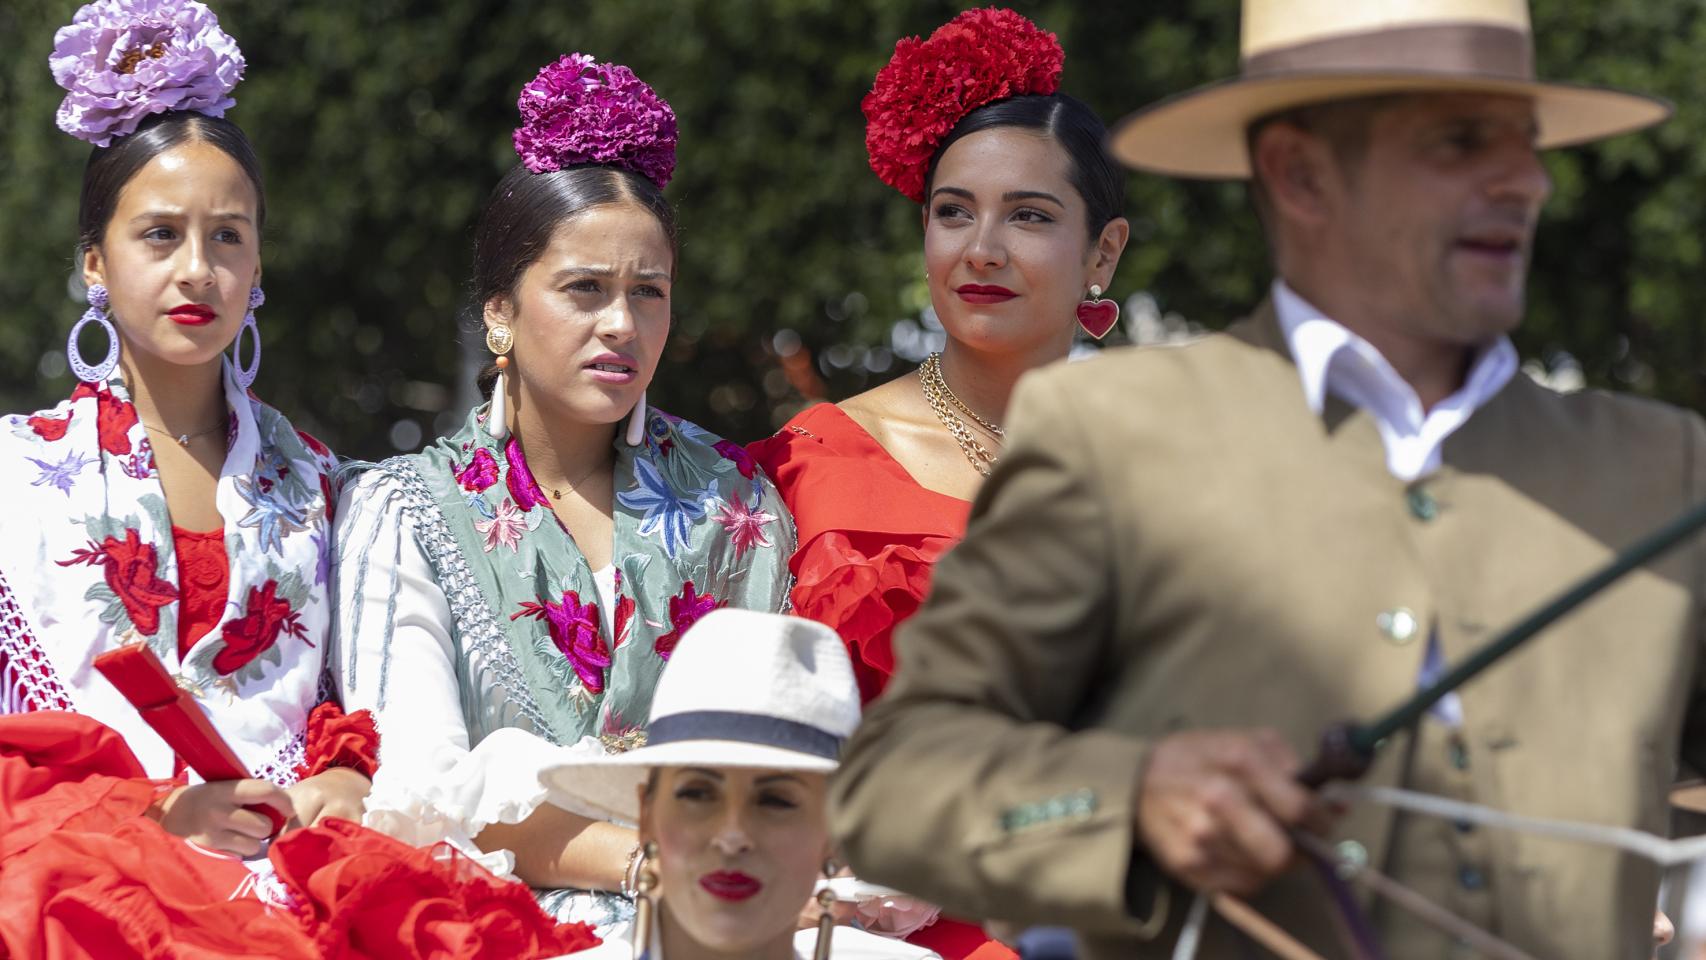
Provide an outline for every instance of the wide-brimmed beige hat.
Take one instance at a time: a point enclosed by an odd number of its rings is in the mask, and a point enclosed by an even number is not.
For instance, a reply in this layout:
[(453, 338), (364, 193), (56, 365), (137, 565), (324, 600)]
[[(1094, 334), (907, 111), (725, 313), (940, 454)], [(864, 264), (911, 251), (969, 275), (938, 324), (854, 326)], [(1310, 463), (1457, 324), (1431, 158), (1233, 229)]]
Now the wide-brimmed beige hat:
[(654, 694), (645, 747), (615, 755), (577, 755), (541, 772), (541, 780), (553, 793), (553, 801), (572, 809), (632, 823), (639, 811), (637, 788), (655, 767), (741, 768), (826, 773), (836, 770), (840, 748), (860, 720), (860, 699), (848, 653), (836, 632), (823, 624), (788, 615), (724, 608), (708, 613), (684, 634), (659, 680)]
[(1128, 117), (1112, 133), (1112, 151), (1119, 160), (1137, 169), (1192, 178), (1237, 179), (1249, 177), (1246, 132), (1252, 121), (1294, 107), (1367, 96), (1418, 91), (1497, 93), (1533, 98), (1540, 130), (1541, 149), (1578, 144), (1647, 127), (1667, 119), (1672, 107), (1660, 99), (1610, 89), (1540, 81), (1535, 78), (1531, 22), (1526, 0), (1244, 0), (1241, 40), (1242, 75), (1161, 102)]

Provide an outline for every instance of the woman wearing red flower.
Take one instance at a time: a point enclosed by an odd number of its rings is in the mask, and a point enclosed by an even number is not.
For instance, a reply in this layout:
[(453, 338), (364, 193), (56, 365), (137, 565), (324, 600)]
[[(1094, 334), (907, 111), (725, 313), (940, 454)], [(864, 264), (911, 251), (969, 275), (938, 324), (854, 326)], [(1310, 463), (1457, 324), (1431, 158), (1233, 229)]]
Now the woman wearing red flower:
[[(1080, 324), (1095, 337), (1106, 333), (1118, 309), (1099, 295), (1109, 287), (1130, 229), (1121, 214), (1125, 178), (1102, 145), (1106, 129), (1084, 103), (1058, 92), (1063, 55), (1055, 37), (1008, 9), (977, 9), (957, 16), (926, 39), (903, 38), (864, 101), (871, 166), (881, 179), (919, 205), (931, 302), (946, 334), (946, 344), (917, 371), (844, 401), (811, 407), (750, 450), (776, 483), (796, 521), (800, 546), (792, 558), (794, 611), (833, 626), (848, 644), (865, 702), (879, 695), (896, 666), (890, 643), (895, 626), (912, 614), (928, 590), (933, 564), (963, 533), (971, 499), (1001, 452), (1003, 417), (1016, 380), (1029, 370), (1067, 357)], [(969, 925), (943, 921), (913, 936), (948, 957), (1011, 955)]]

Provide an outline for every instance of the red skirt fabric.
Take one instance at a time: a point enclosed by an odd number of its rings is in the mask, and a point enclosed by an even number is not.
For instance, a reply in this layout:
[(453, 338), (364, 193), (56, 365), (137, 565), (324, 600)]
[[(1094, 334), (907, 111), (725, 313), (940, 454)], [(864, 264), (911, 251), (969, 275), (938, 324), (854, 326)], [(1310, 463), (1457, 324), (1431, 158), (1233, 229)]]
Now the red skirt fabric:
[(541, 911), (524, 886), (499, 879), (448, 848), (415, 849), (346, 821), (288, 832), (268, 852), (283, 903), (269, 904), (254, 895), (255, 877), (241, 861), (200, 848), (161, 829), (147, 810), (173, 784), (144, 779), (141, 767), (115, 731), (76, 713), (43, 711), (0, 717), (0, 956), (20, 960), (263, 957), (302, 960), (324, 957), (387, 960), (547, 957), (597, 944), (597, 937), (583, 924), (557, 924)]

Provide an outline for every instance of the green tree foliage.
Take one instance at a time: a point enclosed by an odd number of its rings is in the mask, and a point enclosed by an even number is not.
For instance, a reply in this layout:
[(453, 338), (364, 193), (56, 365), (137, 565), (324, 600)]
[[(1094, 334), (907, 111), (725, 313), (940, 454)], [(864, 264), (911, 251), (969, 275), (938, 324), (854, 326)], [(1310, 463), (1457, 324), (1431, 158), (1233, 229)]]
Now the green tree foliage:
[[(382, 456), (457, 421), (479, 356), (463, 304), (472, 223), (487, 192), (515, 158), (509, 142), (518, 88), (555, 56), (573, 49), (629, 64), (675, 105), (683, 130), (678, 175), (668, 191), (681, 210), (683, 242), (671, 343), (652, 395), (656, 403), (740, 439), (762, 436), (810, 395), (845, 396), (905, 369), (887, 348), (894, 323), (916, 318), (924, 306), (919, 210), (877, 182), (866, 166), (859, 100), (899, 36), (929, 31), (965, 5), (931, 0), (361, 0), (212, 0), (250, 61), (233, 116), (255, 140), (268, 176), (262, 395), (351, 456)], [(1650, 90), (1679, 102), (1678, 118), (1661, 130), (1551, 157), (1557, 190), (1539, 240), (1528, 321), (1518, 339), (1523, 356), (1557, 364), (1567, 351), (1590, 381), (1706, 408), (1701, 321), (1706, 156), (1692, 146), (1701, 138), (1706, 17), (1695, 0), (1608, 4), (1592, 0), (1535, 0), (1540, 62), (1547, 74)], [(0, 66), (0, 407), (33, 410), (71, 386), (56, 351), (82, 306), (69, 296), (77, 194), (86, 148), (52, 126), (59, 95), (46, 66), (53, 31), (76, 10), (71, 0), (4, 0), (0, 28), (9, 55)], [(1120, 4), (1057, 1), (1013, 4), (1059, 34), (1068, 54), (1064, 85), (1111, 121), (1148, 102), (1236, 72), (1237, 4), (1231, 0), (1173, 0)], [(1259, 299), (1270, 277), (1260, 235), (1241, 188), (1133, 175), (1128, 184), (1133, 238), (1112, 295), (1148, 292), (1162, 308), (1209, 327), (1223, 326)]]

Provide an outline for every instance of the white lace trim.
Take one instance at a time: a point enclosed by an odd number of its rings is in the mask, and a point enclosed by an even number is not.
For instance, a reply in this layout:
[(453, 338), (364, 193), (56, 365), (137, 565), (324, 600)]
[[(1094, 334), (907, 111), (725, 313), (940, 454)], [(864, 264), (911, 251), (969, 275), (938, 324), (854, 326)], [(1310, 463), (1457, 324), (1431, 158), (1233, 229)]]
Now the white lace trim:
[(0, 714), (12, 714), (43, 710), (75, 710), (74, 702), (58, 676), (25, 617), (4, 577), (0, 575)]

